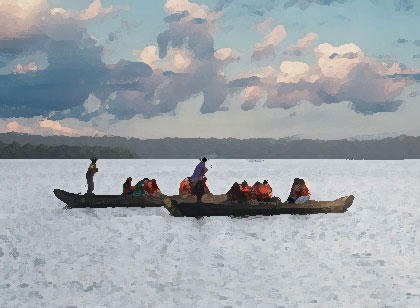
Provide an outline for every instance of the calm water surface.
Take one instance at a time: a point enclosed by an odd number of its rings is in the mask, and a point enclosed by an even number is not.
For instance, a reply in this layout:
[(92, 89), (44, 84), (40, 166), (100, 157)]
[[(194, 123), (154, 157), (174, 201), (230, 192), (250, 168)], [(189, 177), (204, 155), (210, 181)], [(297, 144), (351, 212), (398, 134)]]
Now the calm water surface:
[[(329, 200), (351, 194), (357, 196), (348, 213), (304, 216), (287, 215), (239, 219), (219, 217), (201, 219), (170, 217), (165, 209), (83, 209), (63, 210), (64, 204), (53, 196), (53, 188), (60, 188), (73, 192), (86, 191), (85, 174), (89, 160), (0, 160), (0, 307), (335, 307), (420, 307), (420, 198), (417, 190), (420, 185), (420, 161), (272, 160), (253, 162), (246, 160), (209, 160), (212, 167), (208, 173), (211, 191), (224, 194), (234, 181), (246, 180), (251, 183), (268, 179), (275, 194), (285, 200), (294, 177), (302, 177), (308, 181), (314, 199)], [(120, 194), (125, 177), (132, 176), (134, 182), (144, 177), (156, 178), (164, 194), (175, 194), (182, 179), (192, 173), (197, 160), (99, 160), (95, 182), (97, 194)]]

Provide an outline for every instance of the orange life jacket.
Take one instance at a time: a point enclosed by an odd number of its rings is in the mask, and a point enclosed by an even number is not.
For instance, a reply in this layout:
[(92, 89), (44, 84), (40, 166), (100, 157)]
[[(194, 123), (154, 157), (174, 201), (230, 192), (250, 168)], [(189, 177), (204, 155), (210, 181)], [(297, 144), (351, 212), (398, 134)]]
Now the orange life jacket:
[(259, 201), (265, 201), (263, 200), (268, 199), (272, 198), (272, 190), (269, 184), (262, 184), (259, 188), (259, 198), (260, 200), (256, 199)]
[(240, 185), (240, 189), (243, 196), (248, 200), (252, 199), (251, 198), (251, 190), (249, 186), (244, 186)]
[(306, 184), (302, 186), (300, 185), (295, 185), (295, 183), (292, 187), (292, 189), (291, 196), (295, 199), (296, 199), (302, 196), (310, 196), (310, 193), (309, 189), (306, 185)]
[(191, 189), (190, 184), (188, 179), (186, 178), (180, 183), (179, 194), (180, 195), (192, 194), (191, 193)]

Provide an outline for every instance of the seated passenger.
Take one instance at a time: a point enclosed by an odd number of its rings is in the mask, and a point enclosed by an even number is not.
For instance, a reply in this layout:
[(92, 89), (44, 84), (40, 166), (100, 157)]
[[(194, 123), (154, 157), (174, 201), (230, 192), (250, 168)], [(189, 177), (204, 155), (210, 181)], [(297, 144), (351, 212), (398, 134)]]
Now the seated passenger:
[(249, 187), (248, 183), (244, 180), (240, 186), (241, 194), (241, 200), (242, 200), (246, 201), (251, 200), (251, 187)]
[(259, 189), (262, 184), (260, 183), (262, 182), (256, 181), (254, 185), (251, 188), (251, 197), (252, 199), (256, 199), (258, 202), (260, 198), (260, 189)]
[(180, 184), (179, 191), (179, 195), (190, 195), (191, 193), (190, 182), (188, 178), (185, 178)]
[(131, 186), (132, 179), (130, 176), (129, 179), (128, 177), (123, 185), (123, 195), (130, 195), (134, 192), (132, 191), (136, 188), (133, 186)]
[(264, 180), (262, 185), (260, 185), (259, 190), (259, 194), (260, 200), (257, 201), (261, 202), (262, 201), (267, 202), (271, 201), (272, 197), (272, 189), (267, 180)]
[(300, 179), (299, 178), (295, 178), (293, 183), (291, 189), (289, 196), (287, 200), (288, 203), (294, 203), (297, 198), (298, 198), (296, 194), (296, 186), (297, 186)]
[(154, 179), (150, 180), (152, 181), (148, 181), (146, 187), (145, 185), (145, 190), (148, 194), (153, 195), (161, 195), (161, 192), (159, 188), (156, 183), (156, 180)]
[(310, 198), (310, 192), (304, 180), (302, 179), (301, 178), (296, 188), (296, 192), (297, 198), (295, 201), (295, 203), (303, 203), (309, 200)]
[(143, 180), (139, 181), (136, 185), (134, 190), (133, 193), (134, 196), (144, 195), (148, 195), (148, 194), (145, 188), (148, 184), (149, 180), (148, 178), (144, 178)]
[(287, 201), (290, 203), (302, 203), (308, 201), (310, 198), (310, 192), (304, 180), (303, 179), (295, 178), (294, 182), (292, 186), (291, 192)]
[(235, 182), (227, 193), (227, 200), (230, 201), (240, 201), (241, 199), (241, 190), (240, 185), (236, 182)]

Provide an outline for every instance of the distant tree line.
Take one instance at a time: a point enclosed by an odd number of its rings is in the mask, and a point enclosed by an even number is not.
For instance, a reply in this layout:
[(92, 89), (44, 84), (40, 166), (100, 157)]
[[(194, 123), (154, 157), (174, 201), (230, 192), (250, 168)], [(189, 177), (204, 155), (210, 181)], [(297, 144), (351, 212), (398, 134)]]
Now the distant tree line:
[(136, 154), (133, 153), (129, 150), (123, 147), (84, 146), (71, 146), (65, 145), (53, 146), (49, 146), (42, 144), (38, 145), (34, 145), (27, 143), (22, 146), (18, 142), (13, 142), (10, 144), (6, 144), (0, 141), (0, 159), (88, 159), (92, 157), (95, 157), (103, 159), (127, 159), (138, 158)]
[[(318, 140), (302, 139), (298, 140), (288, 139), (280, 139), (258, 138), (240, 140), (232, 138), (221, 139), (211, 138), (170, 138), (142, 140), (135, 138), (127, 138), (114, 136), (96, 137), (39, 136), (35, 135), (11, 133), (0, 134), (0, 141), (8, 144), (15, 141), (21, 144), (29, 143), (34, 145), (63, 146), (73, 146), (80, 150), (92, 147), (97, 150), (102, 147), (109, 148), (123, 148), (144, 159), (197, 159), (203, 156), (214, 158), (237, 159), (354, 159), (358, 160), (365, 159), (381, 160), (408, 159), (420, 159), (420, 137), (406, 136), (393, 137), (371, 140)], [(62, 151), (70, 153), (69, 147)], [(130, 158), (118, 156), (117, 158)], [(74, 158), (68, 156), (64, 158)], [(76, 158), (86, 158), (79, 156)]]

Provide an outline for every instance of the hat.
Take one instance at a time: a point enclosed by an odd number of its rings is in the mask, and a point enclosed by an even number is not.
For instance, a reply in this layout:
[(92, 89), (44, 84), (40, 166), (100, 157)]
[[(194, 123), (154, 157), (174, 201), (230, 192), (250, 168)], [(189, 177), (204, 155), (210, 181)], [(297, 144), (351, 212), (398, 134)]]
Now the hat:
[(98, 159), (93, 157), (93, 158), (90, 159), (93, 164), (95, 164)]

